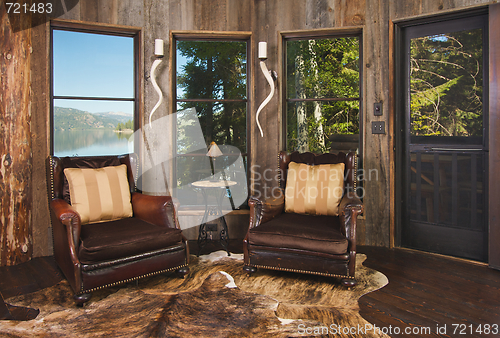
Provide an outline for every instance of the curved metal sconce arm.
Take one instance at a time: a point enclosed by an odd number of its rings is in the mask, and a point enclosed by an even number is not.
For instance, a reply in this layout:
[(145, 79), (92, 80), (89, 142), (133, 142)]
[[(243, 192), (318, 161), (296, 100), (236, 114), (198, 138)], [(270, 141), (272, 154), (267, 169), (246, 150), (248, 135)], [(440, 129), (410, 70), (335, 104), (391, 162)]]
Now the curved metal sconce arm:
[(259, 121), (259, 115), (262, 110), (270, 101), (274, 95), (275, 88), (274, 83), (274, 81), (271, 75), (271, 72), (268, 70), (266, 65), (264, 61), (260, 61), (260, 66), (263, 73), (271, 88), (271, 92), (261, 104), (258, 109), (256, 115), (256, 121), (262, 138), (263, 136), (263, 131)]
[(152, 117), (154, 113), (161, 104), (163, 100), (163, 95), (161, 90), (157, 83), (155, 78), (155, 74), (154, 74), (156, 69), (161, 62), (163, 60), (159, 59), (157, 59), (153, 62), (150, 75), (152, 84), (155, 90), (158, 94), (159, 95), (159, 99), (155, 106), (153, 108), (149, 116), (149, 124), (151, 128)]

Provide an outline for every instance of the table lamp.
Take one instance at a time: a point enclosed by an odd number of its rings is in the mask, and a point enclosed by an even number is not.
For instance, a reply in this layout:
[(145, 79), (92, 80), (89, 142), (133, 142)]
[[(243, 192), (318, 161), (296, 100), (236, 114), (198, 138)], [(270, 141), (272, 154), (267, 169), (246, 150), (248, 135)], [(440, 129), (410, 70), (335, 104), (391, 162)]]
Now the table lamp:
[(213, 170), (212, 181), (216, 181), (215, 176), (215, 159), (223, 154), (217, 145), (213, 140), (210, 145), (209, 149), (206, 155), (210, 157), (212, 159), (213, 163)]

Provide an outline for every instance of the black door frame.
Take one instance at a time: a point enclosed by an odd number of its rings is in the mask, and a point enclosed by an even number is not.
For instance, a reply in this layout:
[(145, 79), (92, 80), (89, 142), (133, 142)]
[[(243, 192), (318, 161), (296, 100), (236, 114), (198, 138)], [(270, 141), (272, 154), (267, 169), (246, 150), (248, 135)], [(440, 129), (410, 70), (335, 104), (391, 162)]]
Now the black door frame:
[[(407, 51), (405, 47), (404, 32), (406, 28), (422, 25), (444, 22), (452, 20), (468, 18), (475, 16), (488, 14), (488, 6), (471, 9), (456, 11), (449, 13), (411, 19), (394, 21), (394, 27), (395, 57), (394, 61), (395, 97), (395, 114), (394, 118), (395, 134), (395, 182), (405, 182), (405, 156), (408, 156), (405, 152), (406, 146), (409, 141), (406, 134), (407, 127), (406, 108), (409, 98), (405, 90), (408, 79), (406, 72)], [(403, 207), (404, 198), (408, 192), (405, 184), (395, 184), (395, 225), (394, 242), (397, 247), (402, 247), (402, 229), (406, 213)], [(483, 103), (485, 107), (485, 124), (488, 119), (488, 113), (487, 111), (489, 103), (486, 99)], [(488, 128), (485, 128), (484, 138), (488, 141)], [(488, 150), (488, 143), (482, 145)], [(484, 88), (484, 93), (488, 93), (488, 88)]]

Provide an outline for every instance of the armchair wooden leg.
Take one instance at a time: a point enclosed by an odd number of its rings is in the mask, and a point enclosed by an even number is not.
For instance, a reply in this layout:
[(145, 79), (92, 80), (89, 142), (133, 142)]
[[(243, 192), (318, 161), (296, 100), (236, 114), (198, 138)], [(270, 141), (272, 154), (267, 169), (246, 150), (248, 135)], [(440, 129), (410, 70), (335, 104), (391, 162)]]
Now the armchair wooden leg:
[(184, 279), (189, 272), (189, 267), (186, 266), (181, 268), (176, 271), (179, 276), (179, 277)]
[(246, 271), (247, 275), (247, 276), (251, 276), (252, 273), (256, 272), (257, 268), (251, 266), (245, 265), (244, 264), (243, 270)]
[(347, 287), (352, 287), (356, 285), (357, 283), (358, 282), (354, 279), (348, 278), (342, 278), (341, 281), (342, 285), (346, 286)]
[(90, 299), (92, 295), (91, 293), (86, 293), (82, 294), (75, 294), (73, 297), (78, 307), (83, 307), (84, 303), (88, 302)]

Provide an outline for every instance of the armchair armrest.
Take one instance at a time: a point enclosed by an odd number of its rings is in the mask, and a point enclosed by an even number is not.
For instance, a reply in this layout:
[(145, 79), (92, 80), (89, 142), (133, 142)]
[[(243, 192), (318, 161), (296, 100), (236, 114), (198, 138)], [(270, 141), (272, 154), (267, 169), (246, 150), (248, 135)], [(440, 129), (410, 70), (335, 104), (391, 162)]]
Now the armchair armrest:
[(361, 201), (353, 192), (349, 192), (344, 195), (341, 201), (339, 207), (339, 214), (340, 220), (341, 230), (346, 237), (351, 241), (355, 242), (356, 234), (356, 227), (357, 215), (362, 214), (364, 209)]
[(262, 200), (254, 196), (250, 197), (248, 202), (250, 209), (250, 224), (249, 229), (259, 226), (259, 225), (267, 222), (283, 212), (284, 206), (284, 195), (281, 193), (279, 197), (273, 197)]
[(72, 235), (67, 237), (69, 241), (71, 238), (70, 245), (70, 251), (73, 251), (74, 257), (77, 257), (76, 253), (78, 249), (79, 245), (81, 229), (81, 221), (80, 216), (76, 210), (69, 204), (65, 200), (56, 198), (51, 201), (50, 205), (54, 213), (56, 220), (58, 221), (66, 227), (66, 231)]
[(78, 253), (80, 243), (81, 223), (81, 218), (77, 211), (63, 199), (55, 198), (49, 202), (52, 221), (54, 246), (54, 256), (59, 266), (70, 283), (75, 290), (80, 290), (81, 286), (81, 278), (80, 269), (81, 265)]
[(136, 192), (132, 194), (132, 205), (134, 216), (148, 222), (159, 226), (180, 229), (175, 212), (174, 202), (171, 196), (160, 196), (144, 195), (144, 194)]

